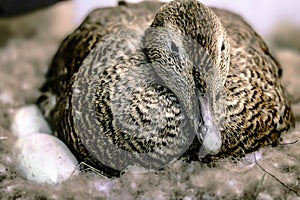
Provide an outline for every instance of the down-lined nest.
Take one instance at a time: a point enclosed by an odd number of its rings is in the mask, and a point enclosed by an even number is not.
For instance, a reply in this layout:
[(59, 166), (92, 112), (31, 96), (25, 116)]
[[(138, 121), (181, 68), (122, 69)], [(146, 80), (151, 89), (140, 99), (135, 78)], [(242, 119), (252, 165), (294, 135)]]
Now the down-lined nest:
[(70, 21), (62, 22), (62, 18), (66, 19), (66, 10), (71, 10), (71, 3), (65, 3), (54, 7), (50, 9), (13, 19), (1, 19), (0, 24), (1, 37), (0, 42), (0, 143), (0, 199), (99, 199), (103, 198), (118, 199), (178, 199), (256, 199), (297, 199), (300, 195), (300, 151), (298, 139), (300, 135), (299, 119), (300, 115), (300, 91), (298, 87), (300, 72), (300, 46), (295, 46), (296, 42), (290, 42), (294, 38), (288, 36), (290, 32), (278, 32), (269, 38), (276, 54), (283, 67), (283, 81), (292, 99), (293, 110), (297, 120), (296, 128), (284, 134), (280, 145), (276, 147), (268, 147), (255, 154), (250, 155), (241, 161), (220, 160), (213, 168), (199, 162), (185, 163), (181, 161), (177, 161), (162, 171), (143, 174), (128, 172), (116, 179), (107, 179), (92, 172), (84, 172), (79, 175), (73, 176), (68, 181), (60, 185), (37, 184), (25, 180), (16, 174), (10, 151), (15, 139), (9, 129), (11, 116), (16, 108), (34, 102), (39, 94), (38, 89), (44, 80), (44, 74), (62, 38), (74, 28), (69, 25)]

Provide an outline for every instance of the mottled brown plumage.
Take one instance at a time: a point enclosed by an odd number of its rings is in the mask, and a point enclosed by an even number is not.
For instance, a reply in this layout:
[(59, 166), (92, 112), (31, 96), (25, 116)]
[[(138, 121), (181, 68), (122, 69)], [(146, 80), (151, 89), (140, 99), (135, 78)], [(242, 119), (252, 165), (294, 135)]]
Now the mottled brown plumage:
[(224, 10), (213, 8), (213, 10), (222, 21), (228, 34), (231, 48), (230, 58), (230, 66), (229, 71), (225, 85), (227, 93), (227, 116), (225, 124), (222, 142), (222, 149), (219, 154), (237, 156), (244, 155), (244, 153), (251, 152), (261, 147), (268, 145), (277, 145), (281, 133), (290, 129), (294, 124), (293, 116), (287, 95), (281, 83), (282, 70), (279, 63), (271, 54), (267, 46), (260, 36), (239, 16), (230, 12)]
[(149, 168), (158, 169), (182, 155), (195, 159), (207, 159), (228, 156), (240, 156), (264, 146), (277, 143), (281, 132), (286, 131), (293, 125), (291, 109), (280, 81), (281, 69), (278, 63), (271, 55), (265, 43), (241, 17), (230, 12), (214, 8), (210, 9), (195, 0), (178, 0), (164, 5), (159, 2), (144, 2), (136, 4), (123, 3), (113, 8), (103, 8), (93, 11), (79, 27), (65, 39), (55, 56), (47, 74), (47, 79), (42, 89), (43, 95), (39, 98), (38, 103), (58, 136), (66, 143), (74, 154), (82, 161), (88, 162), (108, 175), (117, 175), (129, 165), (136, 164)]

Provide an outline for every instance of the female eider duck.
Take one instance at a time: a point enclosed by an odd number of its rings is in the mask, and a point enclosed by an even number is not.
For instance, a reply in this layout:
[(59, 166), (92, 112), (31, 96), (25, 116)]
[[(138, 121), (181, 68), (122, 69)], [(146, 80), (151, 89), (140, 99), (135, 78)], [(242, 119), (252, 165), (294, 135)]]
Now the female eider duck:
[(130, 166), (135, 165), (150, 169), (160, 169), (172, 161), (180, 157), (201, 160), (231, 156), (238, 157), (267, 145), (277, 144), (281, 132), (286, 131), (294, 124), (290, 105), (280, 81), (281, 69), (278, 63), (269, 52), (265, 43), (241, 17), (230, 12), (214, 8), (209, 8), (196, 0), (176, 0), (165, 4), (158, 2), (142, 2), (137, 4), (121, 3), (115, 7), (98, 9), (90, 13), (81, 25), (63, 41), (53, 60), (46, 77), (46, 81), (41, 90), (43, 93), (37, 102), (58, 137), (65, 142), (78, 159), (91, 165), (109, 176), (116, 176)]

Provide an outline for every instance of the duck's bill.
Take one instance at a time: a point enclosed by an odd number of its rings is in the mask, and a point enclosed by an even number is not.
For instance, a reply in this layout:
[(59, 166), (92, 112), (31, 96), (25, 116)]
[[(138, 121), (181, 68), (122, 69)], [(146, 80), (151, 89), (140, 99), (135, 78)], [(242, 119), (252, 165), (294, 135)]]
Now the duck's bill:
[(201, 125), (200, 126), (199, 133), (202, 137), (198, 136), (199, 139), (201, 139), (202, 144), (201, 148), (199, 152), (199, 157), (205, 157), (207, 154), (214, 155), (218, 154), (221, 148), (222, 144), (221, 136), (220, 131), (212, 113), (212, 110), (210, 101), (208, 97), (202, 96), (198, 96), (199, 99), (200, 113), (202, 117), (203, 121)]

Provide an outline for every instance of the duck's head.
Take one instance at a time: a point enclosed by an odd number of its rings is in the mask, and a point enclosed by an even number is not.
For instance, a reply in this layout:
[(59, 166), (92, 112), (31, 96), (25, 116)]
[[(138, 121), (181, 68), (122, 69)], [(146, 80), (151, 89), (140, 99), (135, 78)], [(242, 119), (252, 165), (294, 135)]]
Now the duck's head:
[(176, 0), (162, 6), (156, 15), (151, 25), (146, 31), (143, 40), (143, 45), (144, 51), (159, 79), (176, 95), (180, 102), (182, 107), (191, 123), (190, 124), (194, 133), (202, 144), (199, 157), (208, 154), (217, 154), (222, 146), (221, 135), (222, 122), (225, 116), (225, 95), (224, 86), (229, 67), (229, 60), (230, 48), (229, 43), (225, 29), (219, 19), (208, 7), (196, 0)]

